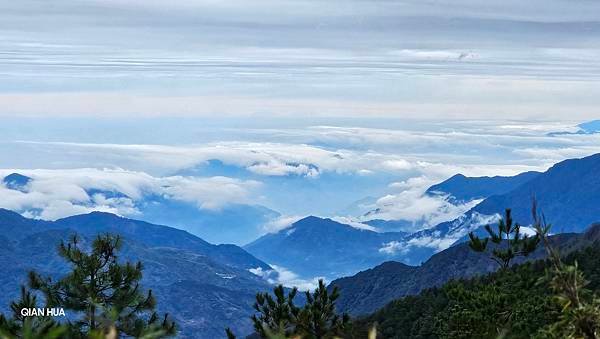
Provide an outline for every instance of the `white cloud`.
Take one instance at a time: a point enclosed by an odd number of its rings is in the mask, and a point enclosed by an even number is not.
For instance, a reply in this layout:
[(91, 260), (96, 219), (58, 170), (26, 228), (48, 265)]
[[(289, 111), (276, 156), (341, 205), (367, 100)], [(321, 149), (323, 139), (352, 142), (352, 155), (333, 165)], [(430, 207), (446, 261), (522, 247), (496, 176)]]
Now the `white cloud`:
[(281, 284), (286, 287), (290, 288), (295, 287), (300, 291), (307, 291), (314, 290), (318, 285), (318, 281), (321, 279), (327, 282), (324, 277), (316, 277), (309, 279), (302, 279), (295, 273), (283, 267), (275, 265), (270, 265), (274, 270), (264, 270), (260, 267), (253, 269), (249, 269), (250, 272), (263, 278), (271, 284)]
[(425, 194), (426, 189), (437, 181), (435, 181), (423, 176), (411, 178), (405, 181), (390, 184), (391, 188), (399, 190), (399, 192), (386, 195), (378, 199), (376, 203), (376, 209), (367, 214), (364, 218), (371, 219), (398, 220), (405, 220), (413, 223), (414, 229), (406, 231), (416, 231), (434, 226), (442, 222), (453, 220), (461, 215), (479, 203), (482, 200), (476, 200), (461, 204), (455, 204), (449, 201), (447, 196), (432, 196)]
[[(548, 136), (548, 132), (568, 129), (576, 124), (546, 122), (539, 125), (535, 122), (511, 121), (446, 121), (436, 122), (389, 123), (387, 128), (335, 126), (321, 124), (311, 127), (280, 125), (270, 128), (225, 128), (189, 129), (185, 139), (168, 139), (164, 144), (55, 142), (26, 141), (0, 143), (0, 148), (16, 155), (27, 154), (27, 160), (18, 162), (22, 157), (5, 156), (2, 160), (6, 169), (16, 162), (30, 168), (93, 168), (122, 168), (162, 179), (177, 174), (193, 175), (207, 169), (216, 173), (214, 168), (203, 167), (210, 160), (219, 160), (225, 167), (224, 175), (244, 177), (243, 185), (233, 181), (230, 190), (211, 198), (211, 186), (228, 184), (217, 179), (199, 182), (181, 177), (173, 180), (182, 184), (163, 182), (167, 186), (160, 191), (198, 204), (202, 208), (217, 208), (226, 201), (238, 201), (236, 196), (243, 197), (242, 201), (259, 200), (284, 214), (296, 215), (319, 214), (330, 216), (338, 214), (359, 215), (350, 211), (338, 212), (351, 203), (367, 196), (380, 196), (375, 207), (378, 217), (386, 219), (406, 218), (418, 227), (425, 227), (458, 215), (471, 205), (451, 205), (442, 197), (429, 197), (421, 194), (427, 187), (460, 173), (470, 176), (514, 175), (523, 171), (544, 170), (553, 164), (566, 158), (599, 152), (600, 135), (574, 135)], [(288, 182), (303, 199), (310, 198), (314, 204), (305, 209), (285, 199), (273, 198), (274, 182), (282, 183), (285, 176), (315, 180)], [(103, 178), (106, 188), (122, 191), (134, 200), (146, 189), (155, 190), (156, 182), (139, 174), (134, 185), (127, 184), (131, 179), (117, 183)], [(42, 191), (61, 200), (61, 194), (69, 195), (69, 200), (84, 201), (88, 198), (81, 189), (86, 184), (82, 176), (76, 184), (67, 180), (68, 185), (52, 185), (51, 191)], [(336, 206), (337, 199), (330, 198), (344, 186), (343, 182), (355, 182)], [(189, 143), (201, 130), (217, 134), (194, 144)], [(175, 138), (178, 134), (171, 125), (165, 134)], [(106, 201), (107, 209), (124, 203)], [(262, 188), (248, 177), (265, 182)], [(119, 134), (127, 132), (115, 122)], [(320, 199), (329, 199), (326, 203), (315, 206)], [(248, 190), (252, 198), (245, 195)]]
[(535, 236), (537, 233), (537, 231), (532, 227), (521, 226), (520, 228), (520, 232), (522, 235), (531, 236)]
[[(268, 222), (267, 224), (263, 225), (263, 230), (267, 233), (276, 233), (282, 230), (288, 229), (290, 227), (296, 222), (302, 219), (307, 216), (299, 216), (291, 215), (293, 216), (284, 215), (279, 217)], [(375, 227), (362, 223), (358, 220), (354, 218), (347, 217), (341, 216), (335, 216), (330, 219), (339, 223), (363, 230), (378, 231)], [(292, 228), (285, 234), (289, 235), (291, 234), (296, 230)]]
[(305, 217), (306, 216), (293, 216), (283, 215), (268, 222), (267, 224), (263, 225), (263, 230), (267, 233), (276, 233), (284, 229), (289, 228), (292, 224)]
[(428, 236), (430, 237), (424, 236), (426, 237), (417, 237), (409, 240), (407, 243), (408, 246), (421, 247), (426, 247), (435, 249), (436, 251), (440, 251), (445, 249), (449, 247), (459, 239), (447, 238), (439, 238)]
[[(494, 223), (500, 218), (500, 215), (492, 215), (494, 216), (483, 215), (475, 212), (468, 216), (465, 213), (452, 222), (447, 233), (442, 234), (441, 230), (419, 232), (412, 235), (404, 241), (393, 241), (383, 244), (378, 252), (390, 255), (405, 254), (416, 248), (429, 248), (437, 252), (447, 249), (470, 232), (474, 231), (481, 226)], [(531, 228), (525, 228), (523, 234), (530, 234)]]
[(315, 168), (305, 164), (296, 164), (298, 165), (291, 164), (281, 163), (283, 162), (269, 161), (271, 162), (254, 164), (247, 167), (248, 170), (254, 173), (262, 175), (273, 176), (281, 176), (294, 175), (303, 176), (311, 178), (319, 177), (319, 171)]
[[(76, 169), (54, 170), (29, 170), (11, 169), (9, 170), (0, 170), (0, 175), (4, 176), (10, 173), (16, 172), (33, 178), (25, 192), (12, 190), (0, 185), (0, 206), (9, 209), (19, 211), (28, 216), (52, 220), (63, 217), (93, 211), (103, 211), (128, 216), (140, 215), (135, 205), (147, 195), (152, 194), (192, 203), (203, 209), (217, 209), (232, 203), (248, 203), (253, 201), (249, 196), (261, 184), (255, 181), (223, 177), (209, 177), (205, 178), (174, 176), (168, 177), (154, 177), (142, 172), (136, 172), (119, 169)], [(98, 192), (87, 195), (90, 189), (124, 194), (126, 196), (111, 196)]]
[(404, 170), (408, 170), (413, 168), (413, 165), (407, 161), (403, 159), (399, 159), (401, 160), (387, 160), (383, 161), (381, 165), (385, 168), (393, 170), (400, 170), (400, 171)]
[(260, 182), (249, 180), (245, 181), (233, 178), (218, 176), (207, 178), (173, 176), (158, 179), (161, 185), (161, 189), (157, 192), (162, 192), (173, 199), (196, 203), (199, 208), (206, 209), (215, 210), (232, 203), (249, 203), (249, 192), (260, 186)]
[(336, 216), (331, 218), (332, 220), (342, 224), (348, 225), (357, 229), (366, 230), (377, 232), (378, 230), (377, 228), (361, 222), (360, 221), (353, 218), (342, 216)]
[[(563, 118), (591, 116), (597, 111), (598, 39), (594, 26), (598, 19), (598, 4), (594, 1), (563, 2), (531, 1), (522, 4), (517, 1), (459, 1), (383, 1), (374, 6), (364, 1), (262, 1), (250, 5), (241, 1), (172, 1), (162, 4), (156, 1), (63, 1), (44, 11), (34, 0), (0, 2), (0, 21), (11, 27), (29, 27), (25, 29), (4, 29), (0, 50), (11, 51), (0, 60), (0, 80), (7, 92), (0, 99), (6, 108), (0, 114), (45, 116), (183, 116), (283, 116), (310, 115), (356, 117), (371, 115), (419, 118), (462, 117), (496, 117), (500, 114), (546, 117), (550, 114)], [(554, 104), (557, 90), (562, 104)], [(407, 37), (399, 45), (397, 36)]]
[(390, 241), (392, 242), (384, 243), (383, 246), (378, 251), (381, 253), (389, 254), (390, 255), (394, 255), (400, 253), (404, 253), (407, 251), (407, 247), (402, 243), (398, 241)]
[(210, 160), (220, 160), (225, 164), (244, 168), (253, 173), (266, 176), (280, 176), (293, 175), (311, 178), (318, 178), (322, 172), (346, 173), (362, 175), (379, 171), (383, 168), (392, 172), (404, 171), (412, 167), (409, 161), (397, 155), (374, 152), (362, 152), (354, 150), (342, 149), (333, 150), (318, 146), (303, 144), (260, 142), (217, 142), (194, 146), (139, 145), (133, 144), (98, 144), (51, 142), (23, 142), (17, 144), (33, 145), (53, 151), (66, 150), (85, 153), (94, 152), (95, 156), (91, 161), (97, 161), (104, 156), (109, 161), (120, 166), (147, 168), (152, 167), (164, 171), (175, 171), (192, 167)]
[(400, 242), (398, 241), (392, 241), (384, 244), (379, 250), (380, 253), (384, 253), (390, 255), (405, 254), (415, 247), (426, 248), (430, 248), (435, 250), (436, 252), (445, 250), (458, 240), (450, 237), (443, 237), (421, 236), (418, 237), (412, 238), (407, 241)]

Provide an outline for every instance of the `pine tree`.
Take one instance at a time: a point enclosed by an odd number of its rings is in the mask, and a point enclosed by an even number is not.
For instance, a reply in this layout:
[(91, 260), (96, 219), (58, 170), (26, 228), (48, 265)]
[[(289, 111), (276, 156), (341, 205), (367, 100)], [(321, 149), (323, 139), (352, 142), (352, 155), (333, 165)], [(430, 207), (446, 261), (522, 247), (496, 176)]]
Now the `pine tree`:
[(303, 338), (312, 338), (316, 339), (329, 338), (340, 336), (350, 323), (350, 319), (347, 314), (339, 315), (335, 312), (335, 303), (340, 294), (337, 286), (333, 288), (331, 293), (328, 292), (323, 280), (319, 280), (319, 285), (313, 293), (306, 291), (306, 297), (307, 301), (305, 307), (300, 311), (296, 328), (296, 332), (302, 335)]
[(469, 245), (471, 249), (477, 252), (485, 252), (489, 241), (495, 244), (490, 257), (503, 269), (510, 267), (511, 261), (518, 256), (527, 256), (533, 252), (537, 247), (540, 241), (540, 235), (537, 234), (531, 237), (520, 233), (520, 225), (513, 222), (510, 209), (506, 209), (504, 218), (499, 221), (497, 227), (497, 231), (494, 231), (490, 225), (486, 225), (485, 229), (489, 235), (487, 238), (481, 239), (472, 232), (469, 233)]
[[(251, 317), (256, 333), (262, 338), (277, 339), (292, 338), (315, 339), (335, 338), (341, 336), (350, 324), (350, 318), (347, 314), (339, 315), (335, 312), (335, 303), (339, 296), (339, 291), (336, 286), (331, 293), (328, 292), (323, 280), (319, 280), (319, 285), (313, 293), (306, 291), (306, 304), (301, 308), (297, 307), (293, 302), (298, 290), (294, 288), (285, 296), (285, 288), (281, 285), (276, 286), (273, 291), (274, 298), (270, 293), (258, 293), (256, 297), (255, 309), (258, 313)], [(226, 334), (229, 339), (235, 339), (236, 335), (227, 327)]]
[(297, 289), (293, 288), (286, 297), (283, 285), (279, 285), (274, 288), (273, 292), (274, 298), (268, 293), (257, 293), (254, 308), (258, 313), (251, 317), (256, 332), (263, 338), (267, 337), (267, 332), (282, 334), (288, 336), (295, 332), (295, 325), (300, 309), (294, 305), (294, 299), (297, 293)]
[(588, 282), (585, 278), (576, 261), (572, 265), (568, 265), (563, 262), (559, 252), (550, 242), (547, 235), (551, 227), (545, 220), (544, 216), (537, 214), (537, 207), (535, 201), (532, 210), (535, 222), (534, 226), (544, 243), (551, 267), (540, 281), (542, 283), (547, 283), (554, 294), (555, 299), (561, 307), (561, 314), (558, 321), (545, 327), (539, 334), (540, 338), (574, 338), (596, 339), (600, 338), (600, 298), (587, 288)]
[(63, 337), (67, 332), (67, 327), (56, 322), (49, 316), (24, 316), (20, 313), (22, 309), (37, 309), (39, 306), (37, 302), (37, 297), (29, 291), (23, 286), (21, 286), (21, 296), (19, 300), (11, 303), (10, 307), (12, 314), (12, 318), (7, 318), (0, 313), (0, 337), (5, 339), (12, 338), (22, 338), (27, 339), (42, 338), (46, 338), (50, 339)]
[(31, 288), (42, 291), (49, 307), (62, 307), (83, 316), (72, 325), (81, 333), (96, 333), (109, 330), (113, 325), (118, 332), (126, 335), (138, 337), (145, 335), (157, 337), (175, 334), (175, 324), (165, 316), (161, 319), (154, 310), (156, 302), (151, 290), (143, 294), (139, 283), (142, 277), (142, 262), (133, 263), (127, 262), (123, 264), (119, 263), (117, 253), (123, 244), (120, 237), (107, 234), (98, 236), (93, 242), (89, 254), (81, 248), (79, 237), (73, 236), (67, 244), (60, 242), (59, 253), (72, 267), (72, 271), (61, 279), (55, 282), (49, 277), (43, 277), (34, 272), (30, 272), (29, 281)]

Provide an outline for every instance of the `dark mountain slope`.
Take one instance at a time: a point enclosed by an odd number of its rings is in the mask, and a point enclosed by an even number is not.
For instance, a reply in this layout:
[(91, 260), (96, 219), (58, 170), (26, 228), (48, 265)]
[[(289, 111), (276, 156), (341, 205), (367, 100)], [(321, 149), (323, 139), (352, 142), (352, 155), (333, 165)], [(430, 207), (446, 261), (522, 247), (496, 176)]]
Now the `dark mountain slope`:
[(346, 225), (327, 219), (310, 216), (294, 223), (290, 227), (273, 234), (268, 234), (249, 244), (243, 248), (258, 258), (268, 263), (287, 268), (304, 277), (313, 277), (318, 276), (333, 277), (351, 274), (386, 261), (398, 258), (393, 254), (389, 254), (382, 250), (386, 244), (395, 241), (401, 241), (406, 234), (399, 232), (379, 233)]
[(30, 219), (26, 218), (15, 212), (0, 208), (0, 234), (6, 235), (8, 237), (18, 239), (22, 238), (35, 232), (49, 228), (52, 228), (53, 223), (47, 221)]
[(236, 245), (213, 245), (185, 231), (166, 226), (152, 224), (142, 221), (120, 217), (113, 214), (100, 212), (93, 212), (89, 214), (79, 215), (57, 220), (52, 227), (75, 229), (81, 234), (96, 234), (102, 232), (108, 232), (123, 235), (152, 247), (172, 247), (178, 249), (191, 251), (208, 256), (222, 263), (245, 269), (261, 267), (269, 270), (269, 266), (254, 257)]
[[(334, 280), (329, 287), (338, 286), (341, 292), (341, 296), (338, 303), (338, 310), (355, 315), (371, 313), (380, 308), (390, 301), (409, 295), (415, 295), (427, 288), (439, 286), (450, 280), (470, 277), (491, 272), (497, 269), (497, 265), (485, 255), (473, 251), (464, 243), (449, 248), (434, 255), (421, 266), (408, 266), (398, 263), (386, 263), (353, 276)], [(586, 234), (562, 234), (551, 237), (551, 241), (560, 246), (561, 250), (566, 253), (600, 239), (600, 225), (592, 227)], [(544, 248), (539, 249), (526, 259), (531, 260), (545, 257)], [(522, 263), (525, 259), (519, 258), (515, 263)]]
[(396, 297), (394, 291), (401, 288), (395, 284), (404, 281), (409, 277), (412, 277), (419, 268), (415, 266), (410, 266), (397, 262), (389, 261), (370, 269), (358, 273), (351, 277), (341, 278), (332, 282), (330, 286), (337, 286), (341, 289), (342, 293), (337, 305), (338, 310), (355, 314), (362, 314), (378, 308), (371, 305), (384, 305), (390, 300), (390, 295), (394, 295), (392, 299)]
[(489, 215), (500, 213), (506, 208), (512, 208), (514, 219), (525, 225), (532, 222), (530, 209), (532, 196), (535, 197), (547, 220), (552, 222), (554, 232), (581, 232), (589, 225), (600, 220), (600, 153), (586, 158), (565, 160), (553, 166), (549, 170), (506, 194), (493, 196), (485, 200), (477, 206), (473, 210), (482, 214)]
[(506, 177), (502, 176), (486, 177), (467, 177), (461, 174), (457, 174), (441, 183), (431, 186), (425, 193), (432, 195), (449, 195), (452, 201), (459, 202), (466, 202), (477, 199), (481, 199), (489, 197), (493, 195), (504, 194), (511, 191), (536, 177), (541, 173), (537, 172), (525, 172), (515, 176)]
[[(123, 200), (131, 204), (132, 210), (136, 212), (135, 217), (153, 224), (167, 224), (173, 227), (183, 229), (213, 243), (224, 243), (245, 244), (259, 237), (262, 233), (262, 226), (281, 215), (277, 212), (260, 205), (230, 204), (219, 209), (215, 210), (199, 208), (195, 202), (178, 199), (170, 195), (153, 192), (145, 192), (135, 198), (115, 189), (106, 189), (99, 183), (90, 182), (86, 185), (81, 187), (87, 195), (87, 199), (77, 199), (70, 201), (73, 205), (85, 207), (89, 209), (100, 208), (104, 203), (112, 204), (111, 200)], [(19, 191), (26, 194), (34, 195), (41, 192), (36, 192), (35, 179), (18, 173), (12, 173), (2, 179), (2, 183), (6, 188)], [(16, 212), (37, 217), (43, 214), (41, 209), (31, 205), (26, 205)]]
[[(541, 173), (531, 171), (512, 176), (476, 177), (467, 177), (462, 174), (457, 174), (442, 182), (428, 188), (425, 194), (431, 196), (440, 196), (447, 200), (451, 203), (457, 205), (468, 203), (475, 200), (484, 199), (494, 195), (504, 194), (537, 177)], [(381, 231), (394, 231), (413, 230), (416, 228), (423, 228), (423, 221), (392, 220), (372, 219), (363, 223), (376, 227)], [(376, 215), (379, 210), (373, 210), (365, 214), (365, 216)]]
[[(414, 233), (405, 238), (406, 243), (417, 244), (406, 249), (402, 261), (406, 263), (413, 263), (425, 260), (442, 248), (465, 241), (469, 232), (473, 231), (484, 234), (483, 226), (490, 223), (495, 223), (498, 217), (503, 214), (506, 208), (511, 208), (513, 212), (513, 219), (523, 225), (528, 225), (532, 223), (531, 210), (531, 203), (534, 196), (537, 200), (539, 209), (552, 224), (554, 233), (571, 232), (582, 232), (590, 225), (600, 220), (600, 161), (600, 153), (585, 158), (568, 160), (559, 163), (513, 190), (505, 194), (488, 197), (479, 204), (455, 220), (441, 223), (431, 228)], [(437, 243), (445, 246), (431, 246)]]
[[(545, 338), (549, 335), (540, 335), (539, 330), (558, 321), (561, 313), (561, 307), (556, 301), (556, 297), (546, 283), (540, 283), (540, 278), (544, 276), (549, 263), (538, 259), (538, 261), (513, 266), (510, 270), (472, 278), (451, 281), (438, 288), (427, 289), (419, 294), (395, 300), (373, 314), (354, 320), (352, 338), (365, 338), (373, 323), (377, 323), (378, 338), (496, 338), (500, 327), (506, 338)], [(564, 262), (569, 264), (578, 263), (578, 268), (589, 282), (586, 288), (598, 294), (600, 283), (600, 246), (596, 243), (588, 247), (570, 253), (563, 258)]]
[(27, 185), (33, 180), (29, 177), (22, 175), (18, 173), (12, 173), (4, 177), (2, 181), (5, 186), (10, 189), (25, 192), (27, 188)]
[(4, 271), (0, 278), (0, 310), (6, 311), (10, 301), (18, 296), (20, 284), (26, 283), (27, 271), (35, 270), (45, 275), (59, 277), (69, 269), (57, 254), (57, 245), (74, 233), (80, 234), (82, 247), (88, 246), (96, 234), (108, 232), (123, 235), (124, 243), (120, 256), (121, 260), (142, 261), (144, 268), (143, 286), (154, 291), (158, 299), (158, 311), (171, 313), (180, 326), (180, 337), (207, 338), (224, 338), (224, 327), (235, 326), (237, 333), (250, 333), (252, 328), (249, 316), (253, 313), (252, 306), (256, 292), (270, 290), (270, 286), (261, 278), (249, 272), (248, 268), (261, 267), (267, 271), (270, 267), (238, 247), (231, 245), (213, 245), (186, 232), (165, 226), (154, 225), (105, 213), (94, 213), (72, 217), (52, 222), (45, 222), (24, 218), (10, 211), (0, 210), (0, 264)]

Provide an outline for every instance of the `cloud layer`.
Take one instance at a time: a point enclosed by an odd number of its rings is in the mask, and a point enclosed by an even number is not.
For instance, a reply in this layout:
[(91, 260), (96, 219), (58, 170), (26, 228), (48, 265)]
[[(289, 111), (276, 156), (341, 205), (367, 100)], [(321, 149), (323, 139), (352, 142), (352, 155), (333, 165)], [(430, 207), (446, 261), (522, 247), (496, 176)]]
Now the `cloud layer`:
[[(202, 209), (218, 209), (229, 204), (245, 203), (262, 204), (279, 212), (284, 216), (263, 226), (263, 232), (273, 232), (284, 228), (299, 217), (312, 214), (333, 217), (363, 228), (365, 219), (406, 220), (417, 230), (457, 217), (477, 202), (456, 205), (441, 196), (433, 197), (422, 194), (428, 187), (458, 173), (470, 176), (495, 175), (511, 175), (530, 170), (543, 171), (558, 161), (600, 152), (600, 134), (550, 134), (556, 132), (577, 130), (576, 124), (564, 122), (482, 121), (387, 121), (385, 128), (374, 122), (351, 121), (352, 125), (333, 125), (326, 121), (319, 125), (278, 122), (267, 128), (254, 125), (238, 128), (223, 126), (205, 127), (186, 121), (177, 123), (160, 120), (154, 123), (139, 123), (144, 129), (161, 130), (161, 144), (147, 143), (156, 138), (157, 134), (141, 135), (129, 133), (132, 125), (119, 125), (118, 121), (99, 122), (97, 127), (86, 125), (85, 136), (71, 133), (68, 127), (52, 128), (18, 124), (7, 125), (4, 142), (0, 141), (0, 148), (5, 156), (0, 161), (4, 175), (17, 171), (35, 178), (29, 194), (3, 189), (4, 207), (28, 211), (29, 215), (51, 219), (94, 209), (134, 216), (138, 211), (135, 203), (145, 195), (154, 194), (192, 203)], [(122, 192), (124, 196), (89, 195), (88, 188)], [(361, 218), (365, 200), (371, 213)], [(114, 138), (121, 142), (88, 142)]]
[(193, 203), (200, 209), (218, 209), (230, 204), (251, 202), (251, 192), (257, 189), (261, 183), (254, 181), (246, 181), (233, 178), (221, 177), (196, 178), (179, 176), (163, 177), (154, 177), (142, 172), (108, 169), (84, 169), (70, 170), (0, 170), (2, 177), (14, 172), (28, 176), (33, 179), (27, 186), (23, 192), (0, 186), (1, 207), (22, 212), (26, 216), (52, 220), (76, 214), (86, 213), (92, 211), (103, 211), (131, 217), (142, 216), (136, 206), (149, 196), (155, 195), (166, 198)]
[(364, 218), (371, 219), (396, 220), (403, 220), (411, 222), (414, 226), (409, 230), (416, 231), (432, 227), (440, 223), (453, 220), (466, 212), (478, 204), (482, 200), (475, 200), (460, 204), (455, 204), (451, 202), (445, 196), (434, 196), (426, 195), (425, 191), (436, 182), (423, 177), (413, 177), (406, 181), (393, 183), (390, 186), (397, 191), (379, 198), (375, 204), (375, 209), (367, 214)]
[(600, 6), (596, 1), (563, 2), (559, 1), (487, 1), (483, 4), (468, 0), (427, 2), (419, 1), (380, 1), (373, 3), (357, 0), (324, 2), (313, 0), (291, 1), (228, 2), (175, 0), (163, 3), (132, 0), (118, 1), (93, 0), (84, 2), (58, 1), (49, 4), (33, 0), (0, 3), (0, 101), (5, 105), (0, 115), (59, 116), (199, 116), (208, 117), (239, 116), (294, 117), (300, 115), (349, 117), (374, 116), (419, 118), (495, 118), (502, 115), (523, 118), (588, 119), (598, 113), (599, 44)]

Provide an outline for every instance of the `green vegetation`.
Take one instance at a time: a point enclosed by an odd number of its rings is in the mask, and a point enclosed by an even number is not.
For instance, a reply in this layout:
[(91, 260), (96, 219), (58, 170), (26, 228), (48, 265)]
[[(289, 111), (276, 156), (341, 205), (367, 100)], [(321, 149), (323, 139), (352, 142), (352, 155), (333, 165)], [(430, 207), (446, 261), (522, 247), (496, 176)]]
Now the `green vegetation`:
[(499, 221), (497, 227), (497, 231), (493, 230), (490, 225), (486, 225), (485, 229), (489, 235), (487, 238), (481, 239), (472, 232), (469, 233), (469, 244), (470, 248), (477, 252), (485, 252), (490, 241), (495, 245), (491, 253), (491, 258), (503, 269), (510, 267), (512, 260), (518, 256), (527, 256), (535, 250), (540, 241), (541, 236), (539, 233), (531, 237), (521, 234), (520, 230), (521, 226), (517, 223), (513, 222), (510, 209), (506, 209), (504, 218)]
[[(273, 289), (273, 296), (269, 293), (257, 293), (255, 306), (256, 313), (252, 318), (256, 334), (262, 338), (288, 338), (321, 339), (342, 337), (350, 327), (350, 319), (348, 315), (338, 315), (335, 311), (335, 303), (339, 296), (338, 288), (334, 288), (330, 294), (323, 281), (319, 279), (319, 284), (313, 293), (305, 292), (306, 302), (303, 307), (299, 307), (294, 304), (294, 299), (297, 293), (297, 289), (292, 289), (286, 297), (284, 288), (281, 284)], [(232, 339), (236, 337), (230, 329), (226, 329), (228, 338)]]
[[(378, 323), (378, 337), (383, 338), (550, 338), (595, 339), (600, 338), (600, 300), (596, 295), (600, 286), (600, 243), (575, 252), (563, 259), (550, 242), (547, 235), (551, 227), (537, 212), (535, 202), (533, 208), (534, 226), (538, 235), (531, 238), (526, 237), (520, 238), (518, 224), (513, 225), (509, 209), (498, 227), (499, 233), (494, 233), (488, 225), (486, 229), (496, 247), (491, 256), (503, 268), (492, 274), (467, 280), (451, 281), (441, 287), (427, 290), (418, 295), (396, 300), (374, 314), (356, 321), (354, 329), (347, 337), (365, 338), (371, 326)], [(509, 261), (517, 255), (527, 255), (534, 250), (541, 240), (547, 251), (547, 260), (511, 266)], [(478, 252), (484, 252), (489, 239), (481, 240), (471, 234), (470, 248)]]
[(59, 324), (53, 320), (53, 318), (48, 316), (26, 317), (21, 314), (21, 308), (32, 309), (38, 308), (37, 297), (22, 286), (21, 289), (21, 297), (18, 301), (12, 302), (10, 306), (12, 313), (12, 318), (8, 319), (0, 313), (0, 338), (6, 339), (7, 338), (47, 338), (51, 339), (55, 338), (59, 338), (67, 333), (68, 328)]
[[(71, 265), (72, 270), (56, 282), (50, 277), (44, 277), (34, 271), (29, 273), (29, 286), (33, 291), (22, 288), (21, 300), (11, 303), (12, 318), (0, 317), (0, 338), (109, 338), (123, 336), (150, 338), (159, 338), (175, 334), (175, 324), (166, 316), (160, 318), (154, 310), (156, 302), (151, 290), (144, 294), (139, 283), (142, 277), (142, 263), (119, 263), (117, 253), (123, 244), (120, 236), (99, 235), (89, 246), (89, 251), (84, 250), (80, 240), (77, 236), (73, 236), (68, 243), (61, 242), (58, 253)], [(25, 317), (21, 316), (21, 309), (26, 308), (30, 309), (42, 307), (37, 304), (37, 297), (40, 293), (45, 301), (45, 308), (63, 308), (68, 318), (59, 323), (50, 317), (37, 315)]]
[(534, 205), (534, 216), (536, 231), (542, 235), (551, 266), (542, 281), (547, 283), (554, 294), (554, 298), (561, 307), (561, 311), (558, 321), (546, 326), (540, 332), (543, 337), (552, 338), (586, 338), (595, 339), (600, 337), (600, 299), (590, 290), (586, 288), (589, 283), (585, 278), (576, 261), (572, 264), (565, 264), (557, 251), (550, 243), (547, 236), (550, 226), (545, 224), (544, 218), (536, 213), (535, 202)]
[[(585, 336), (549, 335), (550, 332), (565, 328), (564, 323), (572, 323), (579, 311), (562, 312), (564, 304), (559, 303), (557, 291), (549, 287), (547, 283), (548, 274), (553, 277), (554, 271), (551, 261), (537, 261), (514, 266), (504, 271), (500, 271), (483, 277), (450, 282), (441, 287), (427, 290), (416, 296), (411, 296), (394, 301), (379, 311), (369, 316), (354, 320), (354, 329), (347, 337), (358, 338), (366, 338), (368, 331), (373, 324), (378, 324), (378, 338), (536, 338), (590, 338)], [(565, 266), (571, 270), (578, 263), (577, 272), (589, 279), (588, 290), (579, 288), (579, 293), (591, 296), (600, 289), (600, 246), (594, 246), (568, 255), (564, 260)], [(586, 304), (588, 309), (599, 310), (592, 304)]]

